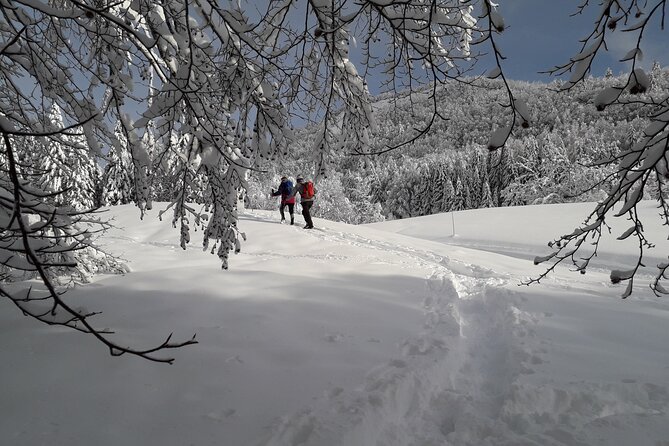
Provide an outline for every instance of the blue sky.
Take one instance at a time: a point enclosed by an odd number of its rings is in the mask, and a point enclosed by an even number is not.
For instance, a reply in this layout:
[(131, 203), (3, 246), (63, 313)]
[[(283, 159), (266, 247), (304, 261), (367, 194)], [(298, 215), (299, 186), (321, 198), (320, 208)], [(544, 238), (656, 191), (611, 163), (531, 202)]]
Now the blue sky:
[[(551, 82), (557, 78), (541, 72), (566, 63), (583, 49), (581, 41), (592, 32), (596, 16), (600, 9), (599, 1), (591, 0), (591, 5), (582, 15), (573, 15), (583, 0), (498, 0), (500, 12), (505, 20), (506, 30), (496, 36), (497, 41), (507, 59), (503, 61), (504, 72), (508, 79), (532, 81)], [(594, 62), (590, 73), (594, 76), (603, 76), (608, 68), (612, 68), (614, 75), (629, 72), (630, 62), (618, 62), (627, 52), (635, 47), (638, 33), (634, 32), (623, 32), (622, 24), (614, 31), (607, 31), (608, 50), (600, 52)], [(666, 32), (659, 29), (659, 24), (655, 20), (645, 32), (642, 47), (644, 57), (639, 66), (649, 70), (655, 60), (665, 67), (669, 66), (669, 55)], [(489, 71), (494, 65), (493, 55), (485, 55), (478, 63), (470, 75), (481, 75)], [(372, 95), (380, 93), (379, 83), (382, 76), (373, 71), (367, 79)], [(485, 52), (490, 51), (490, 45), (486, 43), (472, 49)], [(352, 47), (352, 60), (359, 62), (359, 50)], [(358, 63), (358, 67), (362, 72), (363, 66)], [(568, 78), (570, 74), (565, 74), (561, 78)]]
[[(549, 81), (553, 78), (538, 72), (566, 62), (581, 49), (579, 40), (585, 37), (591, 32), (594, 21), (593, 13), (599, 10), (598, 2), (591, 2), (594, 6), (588, 9), (585, 15), (570, 17), (582, 0), (499, 0), (500, 12), (504, 17), (507, 28), (500, 37), (500, 42), (507, 59), (504, 64), (505, 74), (512, 79)], [(609, 51), (598, 56), (593, 67), (592, 75), (601, 76), (606, 72), (607, 67), (611, 67), (616, 74), (624, 70), (628, 65), (617, 61), (635, 45), (637, 33), (624, 33), (618, 29), (611, 36)], [(663, 66), (669, 65), (669, 51), (667, 51), (667, 33), (659, 30), (659, 25), (653, 22), (653, 29), (645, 37), (642, 49), (645, 54), (643, 61), (644, 68), (652, 66), (653, 61), (657, 60)]]

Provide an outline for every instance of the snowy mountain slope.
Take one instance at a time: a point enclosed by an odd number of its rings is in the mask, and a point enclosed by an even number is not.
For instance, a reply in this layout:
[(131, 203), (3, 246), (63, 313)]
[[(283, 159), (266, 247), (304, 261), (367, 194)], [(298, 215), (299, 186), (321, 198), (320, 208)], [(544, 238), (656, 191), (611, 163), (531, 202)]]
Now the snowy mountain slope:
[[(124, 277), (103, 277), (72, 292), (70, 300), (104, 312), (98, 323), (117, 329), (119, 337), (135, 344), (153, 344), (173, 329), (180, 338), (197, 333), (200, 344), (177, 351), (174, 366), (154, 364), (134, 358), (111, 358), (91, 338), (59, 329), (43, 327), (18, 315), (5, 301), (0, 306), (0, 344), (3, 354), (0, 376), (4, 384), (0, 401), (0, 437), (12, 444), (193, 445), (536, 445), (658, 445), (669, 438), (669, 333), (669, 305), (644, 291), (624, 301), (617, 298), (622, 290), (608, 283), (608, 271), (596, 268), (584, 276), (561, 270), (538, 286), (518, 287), (520, 280), (539, 270), (526, 259), (542, 252), (556, 225), (573, 226), (584, 214), (580, 204), (457, 212), (454, 238), (449, 214), (357, 227), (315, 219), (320, 230), (313, 231), (277, 224), (278, 213), (247, 211), (240, 224), (249, 237), (241, 254), (232, 258), (231, 271), (221, 272), (215, 258), (194, 247), (182, 252), (170, 224), (152, 219), (139, 223), (134, 208), (123, 206), (110, 210), (121, 227), (108, 235), (109, 248), (126, 256), (133, 271)], [(612, 244), (613, 261), (625, 260), (630, 254)], [(541, 215), (541, 224), (529, 224)]]

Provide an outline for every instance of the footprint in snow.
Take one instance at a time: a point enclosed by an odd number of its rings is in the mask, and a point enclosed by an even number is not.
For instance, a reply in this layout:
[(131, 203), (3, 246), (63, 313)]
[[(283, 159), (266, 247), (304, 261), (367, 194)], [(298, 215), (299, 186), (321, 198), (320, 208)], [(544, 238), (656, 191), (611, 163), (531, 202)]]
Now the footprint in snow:
[(334, 399), (340, 395), (345, 391), (342, 387), (335, 387), (325, 392), (326, 398), (330, 399)]
[(343, 341), (344, 337), (341, 333), (335, 333), (333, 334), (327, 334), (324, 336), (324, 340), (331, 343), (335, 343)]
[(228, 409), (221, 412), (211, 412), (205, 415), (205, 417), (211, 420), (219, 422), (225, 421), (225, 419), (229, 418), (235, 415), (237, 410), (233, 409)]

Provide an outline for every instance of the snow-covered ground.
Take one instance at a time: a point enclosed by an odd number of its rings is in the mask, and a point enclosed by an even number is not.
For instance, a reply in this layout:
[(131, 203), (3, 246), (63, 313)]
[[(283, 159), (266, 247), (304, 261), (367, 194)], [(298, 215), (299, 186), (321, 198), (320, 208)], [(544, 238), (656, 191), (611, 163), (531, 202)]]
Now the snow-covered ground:
[[(120, 227), (106, 236), (109, 249), (126, 257), (133, 272), (123, 276), (104, 276), (69, 293), (69, 300), (104, 313), (97, 317), (98, 326), (115, 328), (119, 340), (139, 346), (156, 344), (172, 330), (180, 340), (197, 333), (199, 344), (172, 352), (178, 360), (170, 366), (130, 357), (112, 358), (92, 337), (60, 328), (46, 327), (21, 316), (9, 302), (0, 302), (0, 445), (152, 445), (285, 446), (602, 445), (669, 446), (669, 303), (640, 285), (635, 295), (621, 301), (622, 285), (610, 285), (607, 268), (632, 261), (634, 245), (604, 243), (598, 264), (583, 276), (562, 268), (539, 285), (519, 286), (520, 281), (542, 270), (530, 261), (535, 255), (547, 253), (546, 242), (561, 233), (570, 232), (593, 205), (554, 205), (469, 211), (361, 226), (352, 226), (315, 219), (318, 231), (277, 224), (278, 212), (246, 211), (240, 225), (249, 237), (240, 255), (231, 258), (231, 271), (221, 271), (217, 259), (194, 246), (183, 252), (169, 223), (150, 218), (140, 223), (133, 207), (111, 209)], [(667, 258), (666, 228), (660, 226), (651, 202), (644, 204), (648, 234), (659, 246), (655, 259)], [(612, 239), (626, 227), (624, 221), (615, 224)]]

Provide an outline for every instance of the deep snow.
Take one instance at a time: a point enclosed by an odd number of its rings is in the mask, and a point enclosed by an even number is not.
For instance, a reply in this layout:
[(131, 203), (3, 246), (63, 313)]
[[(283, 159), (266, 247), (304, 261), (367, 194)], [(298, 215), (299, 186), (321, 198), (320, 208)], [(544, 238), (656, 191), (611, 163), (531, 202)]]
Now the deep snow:
[[(115, 328), (118, 338), (134, 345), (153, 345), (173, 330), (180, 339), (196, 333), (199, 344), (176, 351), (176, 364), (168, 366), (130, 357), (113, 358), (92, 338), (60, 328), (46, 327), (20, 316), (9, 302), (0, 302), (0, 383), (0, 443), (15, 445), (315, 445), (369, 446), (494, 445), (669, 445), (669, 304), (640, 285), (632, 297), (621, 301), (622, 286), (609, 284), (607, 268), (621, 266), (633, 259), (633, 246), (606, 241), (598, 264), (583, 276), (562, 268), (538, 285), (518, 286), (523, 279), (542, 270), (530, 260), (547, 252), (546, 242), (561, 233), (570, 232), (593, 204), (578, 204), (466, 211), (454, 214), (455, 234), (450, 213), (358, 227), (316, 219), (317, 231), (278, 224), (278, 212), (246, 211), (239, 224), (249, 237), (240, 255), (231, 258), (231, 271), (221, 272), (217, 259), (194, 246), (183, 252), (178, 246), (177, 233), (168, 224), (151, 217), (139, 223), (136, 209), (126, 206), (110, 209), (121, 229), (111, 231), (105, 239), (110, 250), (123, 254), (133, 272), (123, 276), (106, 276), (70, 292), (68, 300), (105, 313), (96, 319), (98, 326)], [(660, 246), (653, 258), (667, 258), (666, 229), (657, 224), (652, 203), (644, 203), (648, 233)], [(612, 240), (625, 225), (615, 223)]]

